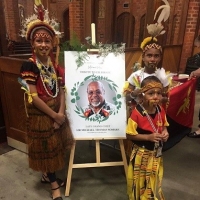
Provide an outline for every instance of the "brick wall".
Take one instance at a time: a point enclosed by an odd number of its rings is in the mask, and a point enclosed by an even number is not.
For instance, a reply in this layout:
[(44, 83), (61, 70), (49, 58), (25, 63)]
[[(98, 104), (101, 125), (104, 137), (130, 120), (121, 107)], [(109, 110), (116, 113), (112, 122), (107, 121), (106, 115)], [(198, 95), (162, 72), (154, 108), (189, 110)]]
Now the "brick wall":
[(70, 20), (70, 35), (72, 36), (74, 33), (82, 40), (83, 37), (87, 37), (85, 36), (83, 36), (83, 31), (84, 29), (83, 24), (84, 26), (83, 11), (83, 1), (77, 0), (73, 0), (73, 2), (69, 4)]
[[(161, 38), (166, 41), (166, 44), (183, 44), (183, 48), (182, 57), (180, 65), (180, 69), (183, 71), (186, 64), (186, 59), (192, 55), (194, 38), (195, 37), (196, 29), (199, 29), (199, 25), (197, 25), (198, 19), (198, 13), (200, 10), (200, 0), (168, 0), (171, 7), (171, 11), (169, 20), (165, 23), (168, 33)], [(85, 31), (84, 30), (85, 19), (84, 18), (85, 14), (83, 9), (84, 7), (83, 3), (88, 1), (86, 0), (73, 0), (72, 2), (65, 0), (56, 0), (56, 3), (49, 3), (49, 10), (51, 14), (56, 17), (61, 24), (61, 31), (63, 31), (63, 27), (62, 24), (64, 23), (63, 16), (64, 12), (69, 8), (69, 22), (70, 36), (75, 32), (78, 37), (80, 37), (81, 41), (84, 41), (84, 38), (89, 35), (84, 35)], [(19, 13), (18, 8), (18, 4), (23, 5), (25, 10), (24, 14), (26, 18), (33, 13), (33, 0), (3, 0), (5, 7), (5, 14), (6, 30), (8, 33), (11, 40), (20, 41), (21, 39), (18, 35), (20, 27)], [(139, 0), (133, 0), (129, 1), (125, 0), (118, 0), (114, 3), (116, 4), (116, 9), (115, 13), (116, 19), (121, 13), (126, 12), (131, 13), (135, 20), (134, 41), (132, 47), (138, 47), (139, 34), (141, 17), (147, 13), (147, 8), (149, 0), (137, 1)], [(102, 40), (102, 42), (106, 42), (107, 28), (112, 28), (106, 26), (106, 18), (97, 18), (98, 22), (96, 22), (97, 26), (97, 42)], [(186, 2), (189, 2), (189, 7), (187, 19), (186, 27), (181, 26), (181, 22), (185, 16), (183, 16), (185, 10), (187, 13), (188, 6), (186, 6)], [(124, 8), (123, 5), (128, 2), (129, 4), (129, 8)], [(108, 6), (105, 10), (109, 11), (111, 10)], [(101, 35), (104, 37), (101, 40)], [(105, 3), (106, 6), (110, 4)], [(95, 12), (99, 12), (96, 9)]]
[(198, 14), (200, 11), (200, 1), (198, 0), (190, 0), (188, 13), (187, 18), (187, 20), (185, 32), (183, 44), (183, 47), (184, 51), (182, 51), (180, 66), (180, 71), (183, 72), (184, 72), (187, 60), (187, 58), (191, 56), (194, 44), (195, 34), (197, 27), (199, 28), (199, 24), (197, 24), (198, 20)]
[(5, 15), (6, 31), (7, 33), (10, 38), (10, 39), (14, 40), (18, 40), (19, 37), (18, 32), (19, 34), (19, 30), (18, 28), (20, 27), (19, 14), (18, 9), (15, 8), (18, 8), (18, 2), (14, 0), (10, 0), (8, 1), (4, 0), (5, 11)]

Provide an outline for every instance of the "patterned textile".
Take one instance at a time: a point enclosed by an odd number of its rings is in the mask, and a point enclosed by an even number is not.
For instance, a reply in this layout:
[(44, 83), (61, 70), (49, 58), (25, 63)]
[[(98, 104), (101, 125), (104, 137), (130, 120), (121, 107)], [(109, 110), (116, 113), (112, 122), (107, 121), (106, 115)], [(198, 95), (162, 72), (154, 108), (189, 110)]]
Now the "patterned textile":
[[(133, 150), (131, 154), (130, 161), (128, 169), (127, 182), (127, 191), (129, 198), (129, 200), (148, 200), (152, 199), (156, 200), (161, 199), (159, 200), (164, 200), (164, 196), (162, 191), (161, 186), (163, 175), (163, 161), (162, 157), (156, 158), (155, 155), (155, 151), (150, 151), (143, 148), (141, 148), (136, 145), (134, 145)], [(159, 198), (156, 197), (159, 196)]]
[[(26, 96), (25, 102), (28, 116), (27, 121), (27, 138), (26, 142), (28, 147), (29, 165), (33, 170), (45, 172), (54, 172), (63, 168), (65, 163), (65, 153), (67, 149), (70, 149), (74, 141), (73, 136), (67, 116), (65, 121), (59, 129), (54, 129), (53, 124), (54, 122), (52, 118), (37, 108), (33, 103), (29, 103)], [(38, 95), (50, 108), (56, 112), (60, 111), (59, 110), (60, 104), (60, 93), (55, 97), (49, 96), (42, 83), (40, 72), (35, 63), (28, 61), (30, 62), (24, 62), (21, 68), (21, 76), (28, 84), (32, 84), (36, 85)], [(54, 87), (51, 91), (48, 87), (49, 92), (55, 93), (56, 88)], [(61, 86), (60, 82), (58, 86)]]
[[(66, 119), (66, 122), (62, 125), (60, 129), (55, 130), (53, 127), (53, 122), (51, 118), (39, 110), (32, 104), (27, 103), (27, 108), (29, 116), (27, 119), (27, 141), (29, 160), (29, 165), (33, 170), (45, 172), (54, 172), (63, 168), (65, 163), (64, 160), (65, 153), (67, 149), (70, 149), (73, 143), (73, 138), (68, 119)], [(59, 107), (59, 97), (52, 99), (50, 99), (47, 103), (51, 108), (57, 112)]]
[[(147, 118), (145, 113), (141, 107), (139, 106), (141, 105), (137, 105), (133, 110), (131, 115), (129, 119), (128, 120), (128, 124), (126, 129), (126, 133), (131, 135), (151, 133), (154, 132), (154, 131)], [(158, 120), (157, 110), (154, 117), (152, 117), (152, 120), (156, 128), (158, 125), (158, 127), (169, 126), (169, 125), (166, 119), (166, 114), (163, 108), (164, 107), (162, 107), (158, 105), (158, 107), (161, 117), (161, 121)]]

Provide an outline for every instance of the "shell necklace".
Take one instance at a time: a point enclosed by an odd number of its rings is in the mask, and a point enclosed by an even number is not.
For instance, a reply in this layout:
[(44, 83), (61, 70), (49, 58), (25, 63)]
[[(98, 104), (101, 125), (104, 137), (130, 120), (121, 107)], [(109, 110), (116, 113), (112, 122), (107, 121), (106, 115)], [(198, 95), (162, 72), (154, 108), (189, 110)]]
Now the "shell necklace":
[[(158, 124), (157, 128), (157, 130), (147, 111), (143, 106), (144, 105), (139, 104), (141, 108), (142, 108), (144, 113), (145, 113), (148, 120), (152, 128), (155, 133), (160, 133), (162, 132), (162, 128), (160, 128)], [(161, 115), (159, 111), (158, 106), (156, 106), (156, 109), (158, 117), (158, 123), (159, 125), (161, 121), (162, 120)], [(161, 140), (160, 142), (156, 142), (154, 146), (156, 148), (160, 147), (158, 146), (163, 147), (163, 143)]]
[[(142, 104), (139, 104), (143, 111), (145, 113), (148, 120), (154, 132), (160, 133), (159, 132), (161, 133), (160, 127), (158, 125), (157, 128), (155, 126), (152, 120), (147, 111), (143, 106)], [(158, 117), (158, 124), (160, 124), (161, 119), (162, 121), (161, 115), (159, 111), (158, 106), (156, 106), (156, 110)]]
[[(40, 75), (42, 82), (43, 86), (45, 90), (48, 95), (54, 98), (57, 97), (59, 91), (58, 84), (57, 76), (54, 68), (52, 62), (51, 63), (49, 56), (48, 59), (47, 66), (45, 66), (37, 57), (36, 60), (36, 64), (38, 68), (40, 71)], [(49, 88), (52, 92), (55, 88), (55, 93), (53, 94), (50, 93), (48, 89)]]

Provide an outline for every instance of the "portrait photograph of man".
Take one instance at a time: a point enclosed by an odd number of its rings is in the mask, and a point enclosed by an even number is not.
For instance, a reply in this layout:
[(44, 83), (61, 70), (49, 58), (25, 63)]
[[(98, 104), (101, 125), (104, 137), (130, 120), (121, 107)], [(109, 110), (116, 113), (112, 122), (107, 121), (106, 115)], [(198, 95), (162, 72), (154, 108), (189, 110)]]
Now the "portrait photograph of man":
[(84, 109), (84, 115), (85, 117), (89, 117), (95, 115), (99, 115), (104, 117), (108, 117), (115, 111), (116, 107), (113, 103), (109, 102), (105, 99), (105, 95), (106, 93), (105, 88), (103, 83), (99, 81), (90, 81), (87, 87), (87, 91), (88, 105), (82, 109)]

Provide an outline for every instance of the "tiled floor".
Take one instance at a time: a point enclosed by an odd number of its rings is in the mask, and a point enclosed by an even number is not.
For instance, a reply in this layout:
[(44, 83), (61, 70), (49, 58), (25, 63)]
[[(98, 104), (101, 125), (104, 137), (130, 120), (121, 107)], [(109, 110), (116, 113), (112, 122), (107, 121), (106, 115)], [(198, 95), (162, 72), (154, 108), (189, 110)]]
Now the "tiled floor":
[[(199, 171), (200, 165), (200, 139), (193, 139), (186, 136), (184, 139), (171, 149), (165, 152), (164, 153), (164, 166), (163, 189), (166, 200), (200, 200), (200, 195), (199, 185), (200, 183), (200, 175)], [(43, 185), (40, 181), (41, 174), (28, 168), (27, 155), (19, 151), (6, 146), (6, 143), (0, 146), (0, 199), (5, 200), (11, 200), (15, 199), (24, 200), (46, 200), (51, 199), (50, 194), (50, 189), (49, 185)], [(70, 190), (69, 197), (65, 197), (65, 188), (62, 188), (63, 199), (72, 200), (127, 200), (126, 189), (126, 182), (124, 170), (123, 166), (118, 166), (114, 167), (85, 168), (81, 169), (73, 169), (72, 174), (71, 186)], [(95, 147), (91, 142), (85, 141), (78, 141), (76, 146), (75, 159), (74, 163), (95, 162)], [(102, 161), (121, 161), (121, 155), (119, 150), (105, 145), (101, 145), (101, 157)], [(194, 121), (193, 129), (196, 129), (198, 123), (198, 111), (200, 107), (200, 93), (197, 91), (196, 99)], [(66, 165), (66, 168), (58, 173), (59, 177), (64, 179), (66, 178), (68, 165)], [(69, 155), (65, 158), (69, 160)]]
[(14, 148), (13, 148), (9, 146), (8, 146), (7, 142), (3, 142), (5, 143), (0, 143), (0, 155), (4, 154), (12, 150), (14, 150)]

